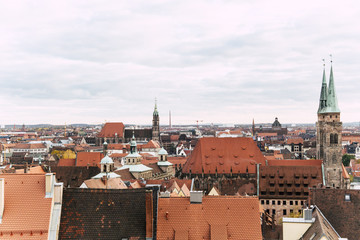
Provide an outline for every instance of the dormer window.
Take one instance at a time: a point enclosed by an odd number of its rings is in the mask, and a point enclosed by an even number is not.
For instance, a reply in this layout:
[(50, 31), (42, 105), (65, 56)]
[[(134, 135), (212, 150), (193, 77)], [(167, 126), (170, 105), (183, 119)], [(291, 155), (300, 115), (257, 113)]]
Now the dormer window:
[(345, 194), (345, 200), (346, 202), (350, 202), (351, 200), (350, 194)]

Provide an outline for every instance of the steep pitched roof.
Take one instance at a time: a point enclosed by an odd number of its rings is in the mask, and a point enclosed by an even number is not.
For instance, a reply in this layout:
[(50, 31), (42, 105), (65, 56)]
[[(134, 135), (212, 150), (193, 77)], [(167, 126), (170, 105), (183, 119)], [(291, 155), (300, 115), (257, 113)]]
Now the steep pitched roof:
[(4, 199), (5, 203), (4, 208), (4, 213), (0, 227), (0, 239), (47, 239), (49, 227), (52, 199), (50, 198), (45, 198), (45, 174), (1, 174), (0, 178), (5, 178), (4, 191)]
[(247, 138), (243, 137), (239, 138), (214, 138), (210, 137), (208, 138), (200, 138), (195, 148), (183, 168), (183, 173), (188, 173), (190, 172), (196, 174), (201, 174), (203, 170), (205, 174), (224, 173), (255, 173), (256, 169), (256, 162), (265, 165), (265, 158), (255, 143), (252, 138)]
[(100, 163), (101, 159), (105, 156), (100, 152), (79, 152), (77, 155), (76, 166), (96, 166), (100, 167)]
[(58, 166), (75, 166), (76, 159), (60, 159), (57, 165)]
[(114, 138), (116, 133), (119, 138), (122, 138), (124, 135), (124, 124), (121, 122), (107, 122), (109, 123), (105, 123), (105, 124), (101, 131), (98, 135), (98, 137), (105, 138), (105, 137)]
[[(325, 239), (340, 239), (339, 235), (328, 220), (326, 218), (323, 214), (318, 207), (315, 206), (312, 215), (314, 219), (315, 217), (315, 222), (311, 225), (303, 235), (301, 239), (321, 239), (325, 236)], [(317, 238), (312, 238), (313, 236), (317, 236)]]
[(142, 144), (142, 149), (154, 148), (157, 149), (155, 148), (160, 148), (160, 144), (157, 142), (153, 140), (150, 140), (150, 141), (143, 145)]
[(97, 179), (92, 178), (92, 179), (85, 180), (84, 182), (88, 188), (107, 189), (127, 189), (127, 187), (125, 183), (119, 178), (109, 178), (107, 181), (107, 183), (102, 179), (99, 178)]
[(268, 160), (268, 166), (321, 166), (322, 162), (322, 160)]
[(197, 239), (224, 239), (250, 239), (248, 240), (262, 239), (259, 208), (259, 202), (257, 198), (230, 197), (218, 196), (216, 197), (204, 197), (201, 204), (191, 204), (188, 198), (160, 198), (158, 210), (158, 227), (157, 235), (159, 239), (186, 239), (190, 240)]
[[(310, 203), (308, 204), (316, 205), (321, 211), (326, 218), (336, 230), (338, 234), (342, 237), (346, 237), (350, 240), (357, 239), (360, 234), (359, 222), (360, 220), (360, 191), (358, 190), (322, 188), (323, 189), (315, 188), (317, 189), (311, 188), (309, 198)], [(346, 196), (350, 197), (347, 199), (344, 197)]]
[(128, 189), (124, 190), (116, 189), (95, 189), (73, 188), (73, 189), (64, 189), (60, 228), (59, 235), (59, 239), (120, 239), (124, 238), (133, 239), (145, 239), (146, 235), (146, 215), (147, 209), (146, 205), (147, 194), (153, 195), (146, 189)]

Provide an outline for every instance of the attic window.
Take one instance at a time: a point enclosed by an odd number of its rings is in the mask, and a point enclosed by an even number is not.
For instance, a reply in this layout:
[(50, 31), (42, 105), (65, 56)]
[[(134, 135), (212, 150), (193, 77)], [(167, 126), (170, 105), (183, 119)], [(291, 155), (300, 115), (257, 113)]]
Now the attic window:
[(211, 150), (215, 150), (216, 148), (215, 147), (211, 147)]
[(350, 194), (345, 194), (345, 200), (346, 202), (350, 202), (351, 200)]

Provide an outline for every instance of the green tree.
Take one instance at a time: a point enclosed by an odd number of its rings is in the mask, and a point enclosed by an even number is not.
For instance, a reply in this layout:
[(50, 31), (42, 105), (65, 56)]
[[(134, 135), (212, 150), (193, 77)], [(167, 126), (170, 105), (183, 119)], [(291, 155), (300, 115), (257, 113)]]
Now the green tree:
[(355, 156), (354, 155), (344, 154), (342, 157), (342, 162), (344, 166), (349, 166), (350, 162), (351, 159), (355, 159)]

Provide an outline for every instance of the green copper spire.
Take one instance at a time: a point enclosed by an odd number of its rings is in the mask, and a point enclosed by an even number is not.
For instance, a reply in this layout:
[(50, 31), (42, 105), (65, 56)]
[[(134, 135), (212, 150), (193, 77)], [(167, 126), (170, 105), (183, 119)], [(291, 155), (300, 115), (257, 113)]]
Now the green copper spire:
[(157, 108), (157, 100), (155, 97), (155, 105), (153, 114), (154, 116), (158, 116), (159, 114)]
[(329, 113), (340, 113), (340, 111), (338, 105), (335, 89), (334, 83), (333, 70), (331, 65), (330, 76), (329, 85), (328, 89), (327, 104), (326, 112)]
[(325, 65), (324, 63), (323, 77), (321, 91), (319, 104), (318, 113), (324, 113), (326, 109), (327, 105), (327, 96), (328, 92), (327, 89), (327, 85), (325, 71)]

